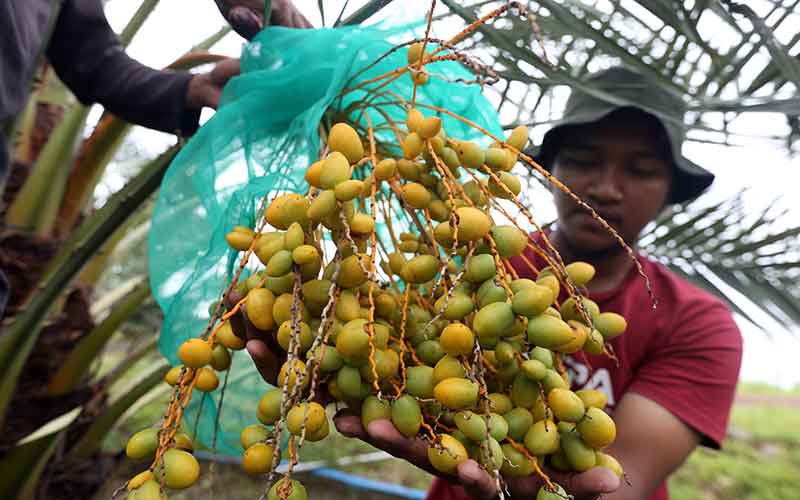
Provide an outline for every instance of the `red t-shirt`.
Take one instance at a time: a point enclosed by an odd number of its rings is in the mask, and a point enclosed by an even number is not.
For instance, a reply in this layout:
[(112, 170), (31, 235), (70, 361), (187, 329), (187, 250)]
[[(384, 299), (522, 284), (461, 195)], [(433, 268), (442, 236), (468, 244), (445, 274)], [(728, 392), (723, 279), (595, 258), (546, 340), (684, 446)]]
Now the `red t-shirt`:
[[(627, 319), (628, 327), (625, 333), (611, 342), (619, 361), (618, 365), (605, 356), (580, 355), (566, 360), (572, 379), (573, 390), (585, 388), (601, 390), (607, 395), (609, 412), (627, 391), (633, 391), (661, 405), (703, 436), (702, 444), (719, 449), (725, 435), (741, 362), (742, 337), (729, 309), (724, 302), (672, 273), (660, 264), (640, 255), (639, 259), (658, 302), (657, 310), (653, 310), (644, 280), (633, 268), (616, 290), (589, 296), (599, 305), (601, 310), (619, 313)], [(436, 478), (426, 498), (440, 500), (465, 500), (469, 498), (461, 487)], [(530, 268), (518, 258), (512, 263), (521, 277), (533, 278)], [(649, 500), (667, 500), (669, 496), (664, 482)], [(538, 262), (529, 248), (527, 256), (532, 262)]]

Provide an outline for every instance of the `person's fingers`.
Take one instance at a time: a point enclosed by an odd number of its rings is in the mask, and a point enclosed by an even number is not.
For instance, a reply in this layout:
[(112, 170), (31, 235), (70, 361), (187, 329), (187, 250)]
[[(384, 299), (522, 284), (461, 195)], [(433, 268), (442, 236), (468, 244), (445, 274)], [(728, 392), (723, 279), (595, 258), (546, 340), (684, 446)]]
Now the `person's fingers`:
[(243, 37), (249, 40), (253, 38), (263, 27), (264, 22), (263, 17), (263, 12), (260, 13), (250, 8), (243, 6), (234, 6), (228, 12), (226, 19), (234, 30)]
[(291, 1), (281, 0), (275, 0), (272, 5), (272, 10), (270, 20), (270, 24), (280, 26), (298, 28), (313, 28), (313, 26), (303, 14), (295, 7)]
[(216, 109), (219, 105), (222, 89), (229, 80), (234, 76), (238, 75), (240, 71), (239, 59), (228, 58), (218, 63), (211, 72), (194, 75), (190, 80), (187, 88), (186, 99), (186, 104), (188, 109), (200, 109), (203, 107), (210, 107)]
[(232, 330), (235, 335), (241, 339), (247, 341), (247, 335), (246, 318), (241, 311), (240, 311), (233, 315), (229, 318), (229, 322)]
[(246, 348), (263, 379), (274, 386), (277, 381), (278, 374), (281, 364), (278, 358), (266, 345), (262, 340), (254, 339), (249, 339), (246, 344)]
[(263, 341), (267, 347), (276, 357), (281, 365), (286, 361), (287, 355), (286, 351), (281, 347), (277, 340), (276, 334), (273, 330), (269, 332), (257, 329), (252, 323), (248, 321), (249, 338), (252, 338)]
[(371, 422), (367, 428), (367, 432), (370, 437), (370, 441), (376, 446), (387, 451), (393, 455), (407, 460), (416, 465), (421, 466), (428, 463), (427, 454), (427, 444), (419, 438), (409, 438), (399, 432), (389, 419), (378, 419)]
[(257, 336), (255, 334), (256, 329), (249, 320), (246, 313), (247, 304), (241, 304), (239, 311), (230, 318), (232, 327), (237, 335), (246, 341)]
[[(232, 315), (229, 319), (234, 334), (246, 341), (246, 348), (259, 372), (266, 382), (274, 385), (277, 381), (277, 376), (282, 365), (285, 360), (285, 354), (272, 333), (257, 329), (249, 320), (246, 314), (246, 304), (242, 304), (236, 314)], [(234, 290), (230, 292), (226, 298), (227, 309), (232, 309), (244, 296)]]
[(348, 437), (360, 439), (364, 441), (368, 441), (369, 437), (363, 427), (360, 416), (353, 414), (348, 410), (342, 410), (333, 417), (334, 424), (340, 433)]
[(232, 289), (225, 297), (225, 305), (228, 310), (232, 309), (237, 303), (243, 299), (245, 295), (241, 293), (235, 289)]
[(480, 500), (490, 500), (496, 497), (498, 493), (494, 478), (474, 460), (469, 459), (460, 463), (457, 467), (457, 471), (459, 483), (470, 495), (473, 499)]
[(285, 352), (278, 343), (274, 333), (269, 331), (260, 330), (250, 321), (247, 315), (247, 305), (243, 303), (237, 314), (233, 315), (230, 319), (232, 328), (235, 334), (246, 341), (253, 339), (259, 340), (265, 344), (267, 348), (273, 352), (277, 358), (285, 358)]
[[(241, 310), (229, 317), (229, 322), (233, 332), (236, 336), (244, 340), (247, 340), (246, 333), (246, 327), (245, 323), (246, 319)], [(232, 310), (235, 306), (244, 296), (236, 290), (231, 290), (225, 298), (226, 310)]]
[[(577, 500), (592, 500), (605, 493), (611, 493), (619, 487), (619, 479), (609, 469), (597, 467), (583, 473), (562, 473), (544, 468), (550, 480), (560, 485)], [(513, 497), (527, 498), (536, 496), (540, 488), (544, 483), (538, 475), (532, 474), (525, 477), (507, 478), (508, 487)]]
[[(428, 444), (420, 438), (409, 438), (400, 433), (388, 419), (378, 419), (371, 422), (365, 431), (360, 417), (348, 409), (340, 412), (334, 417), (334, 423), (338, 431), (345, 436), (360, 439), (398, 458), (404, 459), (416, 466), (438, 476), (442, 476), (442, 473), (434, 469), (430, 463), (427, 456)], [(494, 498), (497, 494), (494, 481), (488, 473), (482, 469), (475, 461), (470, 459), (459, 464), (456, 476), (446, 476), (447, 479), (466, 487), (475, 499), (488, 500)]]
[(420, 457), (419, 448), (414, 445), (412, 440), (399, 433), (389, 419), (378, 419), (369, 424), (368, 429), (364, 429), (360, 416), (351, 411), (342, 412), (333, 418), (338, 431), (346, 436), (358, 438), (399, 458), (407, 459), (416, 465), (421, 466), (418, 462), (420, 458), (427, 461), (425, 453)]
[(204, 104), (205, 107), (209, 107), (216, 110), (218, 108), (221, 95), (221, 91), (215, 87), (209, 87), (206, 91), (205, 95)]
[(618, 489), (620, 485), (620, 480), (610, 469), (603, 467), (595, 467), (585, 472), (577, 474), (566, 474), (553, 478), (558, 482), (572, 495), (578, 500), (592, 499), (602, 494), (611, 493)]
[(336, 401), (330, 394), (327, 390), (324, 389), (322, 385), (319, 385), (313, 397), (312, 401), (317, 403), (324, 407)]
[(240, 60), (237, 58), (228, 58), (217, 63), (211, 71), (211, 75), (212, 83), (216, 85), (221, 89), (231, 78), (240, 74)]
[(230, 58), (217, 63), (210, 73), (197, 76), (200, 88), (196, 91), (200, 94), (199, 98), (201, 106), (207, 106), (216, 109), (219, 105), (222, 89), (229, 80), (240, 73), (240, 64), (238, 59)]
[(528, 498), (532, 498), (536, 496), (540, 487), (543, 483), (539, 476), (535, 474), (523, 477), (512, 477), (506, 478), (508, 488), (512, 496), (513, 497)]

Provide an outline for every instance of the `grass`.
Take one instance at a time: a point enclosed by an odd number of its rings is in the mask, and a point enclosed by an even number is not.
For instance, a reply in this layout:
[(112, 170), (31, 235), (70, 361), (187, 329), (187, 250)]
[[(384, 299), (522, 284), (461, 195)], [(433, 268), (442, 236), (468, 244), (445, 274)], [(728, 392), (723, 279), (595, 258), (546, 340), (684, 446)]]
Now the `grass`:
[(773, 395), (781, 396), (794, 395), (800, 395), (800, 384), (796, 385), (790, 389), (785, 389), (762, 382), (745, 382), (738, 385), (737, 392), (739, 396), (758, 395), (758, 396)]
[(789, 448), (768, 446), (755, 447), (744, 442), (736, 441), (729, 444), (725, 452), (719, 453), (703, 450), (696, 451), (688, 461), (671, 479), (669, 483), (672, 499), (728, 499), (751, 500), (786, 500), (795, 498), (800, 490), (800, 479), (797, 474), (800, 469), (800, 453)]
[(745, 384), (739, 388), (739, 396), (757, 395), (770, 397), (766, 400), (747, 401), (747, 397), (735, 404), (732, 414), (728, 437), (723, 451), (719, 452), (706, 449), (698, 449), (690, 457), (686, 464), (673, 475), (668, 483), (672, 500), (708, 499), (713, 500), (785, 500), (797, 498), (800, 490), (800, 407), (797, 397), (800, 392), (797, 388), (787, 391), (761, 384)]
[[(670, 478), (669, 485), (671, 500), (784, 500), (797, 498), (800, 491), (800, 398), (799, 389), (783, 390), (761, 384), (744, 384), (739, 387), (739, 397), (732, 413), (729, 436), (722, 451), (714, 451), (703, 448), (695, 451), (684, 465)], [(217, 500), (259, 498), (266, 485), (266, 479), (248, 477), (235, 465), (216, 464), (212, 479), (204, 462), (200, 483), (190, 490), (171, 494), (170, 500), (209, 498), (212, 489)], [(431, 475), (402, 460), (391, 459), (380, 462), (343, 467), (345, 471), (362, 476), (425, 490), (430, 486)], [(305, 444), (301, 453), (301, 462), (336, 459), (376, 451), (370, 446), (356, 440), (344, 438), (333, 429), (331, 435), (321, 442)], [(157, 421), (167, 401), (162, 396), (141, 408), (106, 440), (106, 449), (120, 450), (130, 434)], [(388, 500), (395, 497), (377, 494), (368, 494), (305, 474), (299, 477), (308, 488), (310, 498), (326, 500), (364, 498)], [(109, 482), (107, 489), (94, 498), (108, 498), (112, 490), (141, 469), (143, 465), (127, 462)]]

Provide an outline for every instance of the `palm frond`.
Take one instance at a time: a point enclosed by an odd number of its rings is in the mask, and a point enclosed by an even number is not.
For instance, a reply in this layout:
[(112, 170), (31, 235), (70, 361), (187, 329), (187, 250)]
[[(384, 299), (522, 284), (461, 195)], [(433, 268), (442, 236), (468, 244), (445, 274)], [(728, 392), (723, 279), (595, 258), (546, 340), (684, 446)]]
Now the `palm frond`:
[[(728, 0), (695, 1), (690, 9), (683, 1), (663, 0), (607, 1), (590, 0), (530, 0), (522, 3), (535, 15), (546, 53), (527, 21), (513, 12), (479, 29), (460, 43), (471, 46), (498, 74), (501, 80), (486, 92), (494, 100), (507, 129), (522, 123), (543, 128), (562, 117), (565, 86), (614, 102), (620, 101), (588, 82), (585, 75), (612, 65), (623, 64), (648, 76), (652, 84), (682, 98), (690, 110), (682, 122), (649, 107), (647, 102), (621, 102), (637, 105), (670, 122), (682, 126), (690, 141), (731, 145), (759, 141), (796, 153), (800, 142), (800, 36), (787, 28), (800, 12), (800, 1), (735, 2)], [(641, 237), (640, 248), (678, 274), (726, 300), (734, 311), (756, 324), (765, 316), (783, 324), (800, 325), (800, 228), (780, 207), (779, 201), (754, 211), (742, 192), (724, 201), (711, 203), (700, 201), (667, 209)], [(737, 117), (752, 113), (778, 113), (784, 115), (787, 123), (775, 122), (774, 128), (757, 130), (751, 137), (737, 129)], [(468, 24), (503, 4), (502, 0), (465, 5), (455, 0), (442, 0), (452, 14)]]
[[(623, 64), (644, 73), (657, 85), (684, 98), (691, 112), (682, 124), (690, 140), (742, 144), (742, 136), (733, 133), (735, 119), (744, 113), (769, 112), (784, 114), (791, 130), (787, 139), (784, 124), (776, 123), (776, 131), (760, 138), (795, 152), (800, 136), (792, 121), (800, 114), (800, 34), (794, 34), (787, 40), (780, 40), (776, 34), (786, 32), (791, 21), (800, 11), (800, 0), (759, 2), (758, 6), (724, 0), (695, 2), (690, 10), (681, 2), (662, 0), (641, 0), (625, 2), (602, 2), (595, 0), (531, 0), (525, 3), (536, 17), (551, 65), (546, 62), (528, 22), (511, 14), (504, 19), (483, 27), (462, 42), (472, 44), (491, 61), (502, 80), (491, 89), (508, 127), (523, 123), (532, 125), (545, 124), (558, 118), (561, 110), (551, 105), (550, 97), (565, 85), (603, 97), (603, 91), (586, 84), (583, 77), (588, 73), (613, 64)], [(481, 2), (465, 6), (454, 0), (442, 0), (452, 13), (469, 23), (504, 2)], [(666, 120), (673, 119), (650, 109)], [(631, 103), (646, 107), (648, 103)], [(721, 134), (724, 141), (714, 140)]]
[(786, 211), (779, 210), (776, 201), (770, 204), (758, 213), (746, 209), (743, 201), (744, 191), (721, 203), (706, 204), (701, 200), (673, 207), (661, 214), (649, 230), (642, 235), (639, 244), (644, 253), (654, 258), (680, 275), (726, 300), (733, 309), (754, 323), (759, 324), (748, 311), (759, 310), (781, 324), (800, 326), (800, 227), (796, 227)]

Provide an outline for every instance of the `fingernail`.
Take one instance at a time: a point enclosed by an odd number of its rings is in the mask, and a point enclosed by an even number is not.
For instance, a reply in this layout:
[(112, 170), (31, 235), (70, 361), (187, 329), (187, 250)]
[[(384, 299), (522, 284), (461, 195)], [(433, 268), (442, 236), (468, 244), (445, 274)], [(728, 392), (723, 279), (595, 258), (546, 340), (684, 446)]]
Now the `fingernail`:
[(246, 349), (251, 356), (257, 356), (261, 354), (261, 348), (262, 342), (258, 340), (252, 339), (246, 342)]
[(377, 419), (369, 423), (367, 427), (367, 433), (374, 437), (380, 437), (382, 434), (382, 424), (378, 421), (383, 419)]
[(339, 433), (348, 437), (356, 437), (356, 433), (352, 427), (349, 423), (349, 421), (345, 419), (334, 419), (334, 424), (339, 432)]
[(615, 491), (619, 487), (620, 481), (613, 473), (601, 479), (598, 486), (601, 492), (608, 493)]

